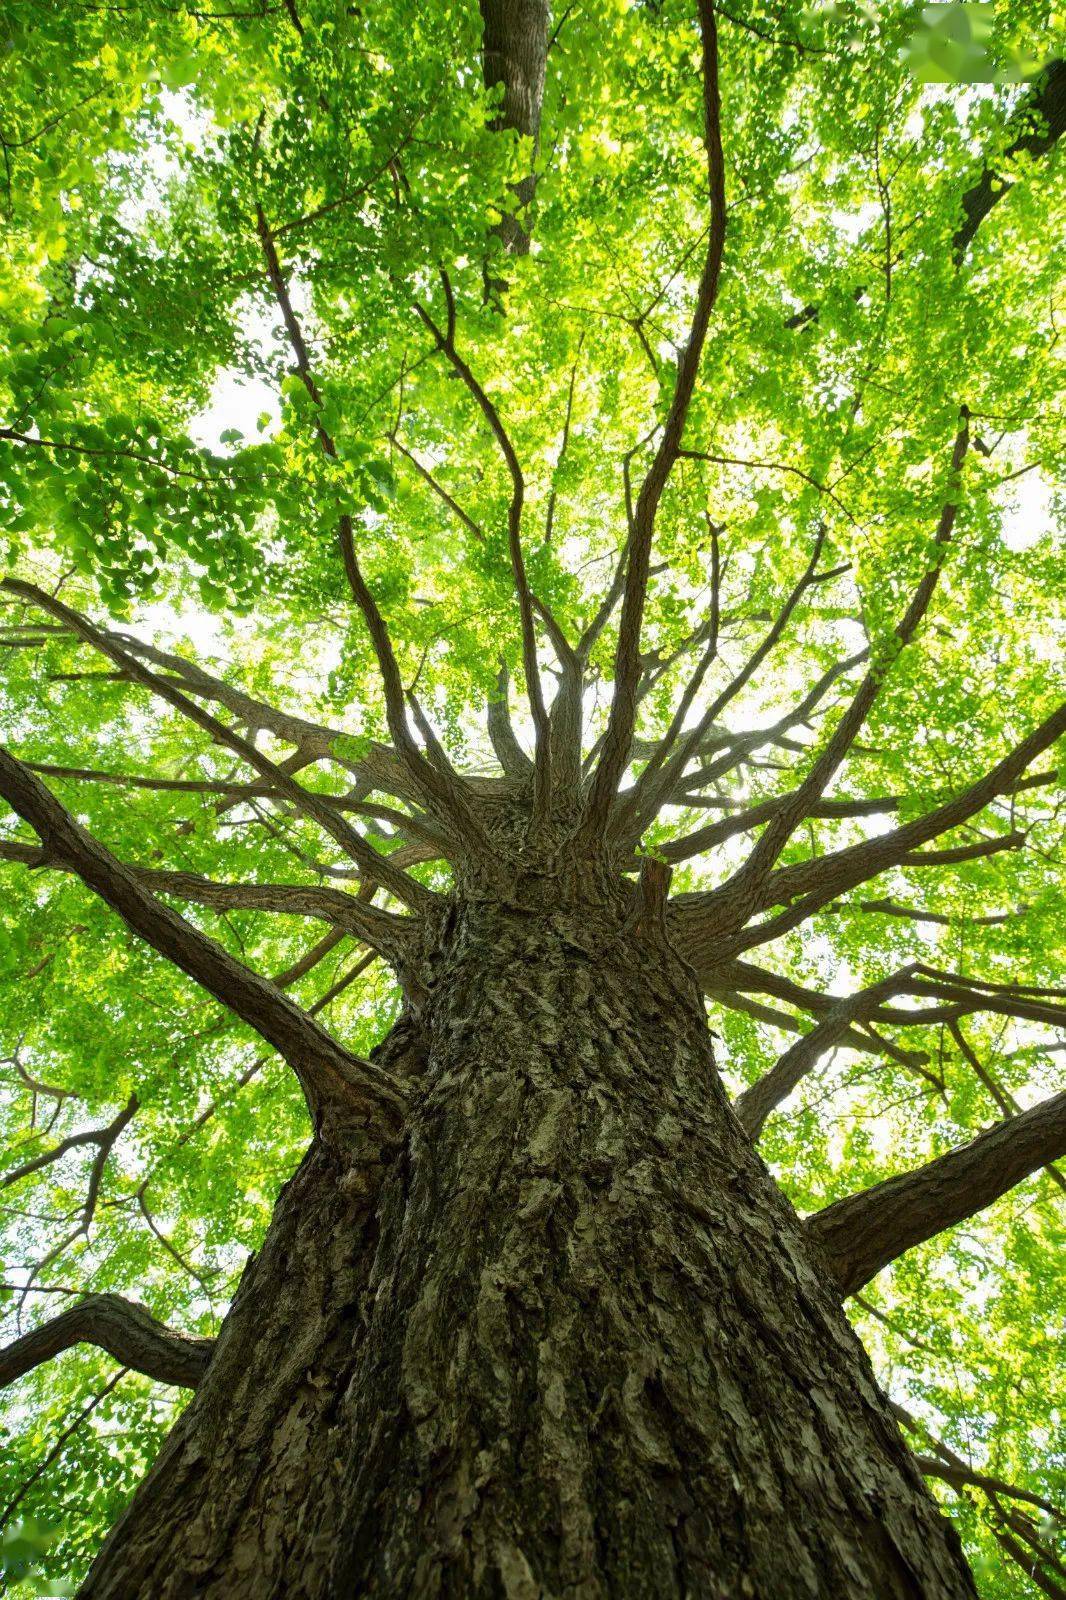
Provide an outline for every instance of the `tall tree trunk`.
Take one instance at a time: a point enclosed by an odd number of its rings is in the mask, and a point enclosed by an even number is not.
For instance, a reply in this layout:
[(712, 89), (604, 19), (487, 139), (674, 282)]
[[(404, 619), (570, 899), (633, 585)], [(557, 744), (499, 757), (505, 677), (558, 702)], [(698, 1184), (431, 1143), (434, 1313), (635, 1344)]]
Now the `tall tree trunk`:
[(263, 1250), (248, 1268), (203, 1383), (81, 1590), (94, 1600), (330, 1600), (358, 1596), (550, 1597), (826, 1597), (949, 1600), (975, 1595), (956, 1537), (927, 1494), (856, 1339), (794, 1214), (731, 1112), (713, 1066), (709, 1034), (694, 984), (657, 929), (596, 905), (536, 911), (471, 900), (452, 909), (426, 964), (428, 1000), (385, 1046), (390, 1068), (422, 1078), (406, 1141), (372, 1192), (343, 1152), (316, 1145), (281, 1195)]
[[(533, 141), (535, 151), (539, 138), (547, 56), (550, 7), (548, 0), (479, 0), (483, 26), (482, 56), (484, 81), (488, 88), (503, 87), (502, 101), (492, 126), (513, 131)], [(503, 219), (499, 230), (507, 248), (514, 254), (527, 254), (531, 239), (522, 215), (507, 214)], [(524, 214), (533, 199), (536, 179), (532, 171), (515, 186), (518, 212)]]

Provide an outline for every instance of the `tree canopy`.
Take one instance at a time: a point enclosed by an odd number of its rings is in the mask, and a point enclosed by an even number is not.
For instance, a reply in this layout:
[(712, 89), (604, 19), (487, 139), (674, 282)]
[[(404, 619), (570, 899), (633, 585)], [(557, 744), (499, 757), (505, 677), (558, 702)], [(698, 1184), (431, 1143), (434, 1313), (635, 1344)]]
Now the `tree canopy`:
[[(119, 1332), (28, 1370), (8, 1396), (0, 1486), (11, 1594), (56, 1593), (83, 1568), (159, 1442), (210, 1338), (309, 1134), (329, 1073), (378, 1098), (393, 1092), (368, 1056), (403, 1007), (411, 931), (483, 846), (477, 805), (529, 788), (535, 825), (569, 792), (576, 838), (602, 834), (705, 988), (722, 1075), (764, 1157), (830, 1250), (845, 1218), (851, 1254), (832, 1257), (880, 1377), (961, 1531), (987, 1600), (1066, 1589), (1054, 1542), (1066, 1479), (1061, 1350), (1062, 1070), (1066, 1041), (1062, 782), (1064, 577), (1061, 485), (1062, 159), (1066, 77), (1042, 6), (769, 6), (744, 0), (583, 0), (553, 9), (525, 105), (482, 54), (492, 6), (288, 0), (26, 0), (1, 18), (0, 631), (1, 817), (0, 1172), (5, 1337), (16, 1339), (67, 1310), (71, 1344), (113, 1313)], [(176, 1350), (144, 1320), (136, 1349), (112, 1298), (127, 1295), (187, 1337)], [(915, 1200), (918, 1168), (953, 1160), (964, 1200), (942, 1205), (943, 1165)]]

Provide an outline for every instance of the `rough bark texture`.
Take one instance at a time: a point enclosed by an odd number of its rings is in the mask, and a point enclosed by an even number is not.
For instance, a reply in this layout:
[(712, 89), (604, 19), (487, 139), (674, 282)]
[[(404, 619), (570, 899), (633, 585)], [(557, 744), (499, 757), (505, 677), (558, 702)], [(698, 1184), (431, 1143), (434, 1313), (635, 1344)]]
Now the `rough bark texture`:
[[(539, 137), (547, 55), (550, 8), (547, 0), (479, 0), (483, 26), (482, 54), (484, 82), (489, 89), (503, 85), (502, 103), (493, 125), (499, 129), (509, 129), (537, 143)], [(517, 254), (526, 254), (531, 240), (524, 222), (517, 215), (505, 215), (499, 231), (508, 249)], [(533, 172), (514, 185), (519, 213), (530, 205), (536, 184)]]
[(469, 895), (442, 919), (425, 965), (427, 1001), (390, 1036), (382, 1065), (418, 1083), (405, 1143), (369, 1199), (362, 1175), (320, 1140), (282, 1193), (265, 1246), (246, 1274), (205, 1378), (127, 1514), (114, 1529), (81, 1592), (94, 1600), (332, 1600), (351, 1596), (556, 1597), (828, 1597), (948, 1600), (975, 1595), (956, 1537), (929, 1497), (815, 1251), (730, 1110), (715, 1073), (705, 1019), (690, 975), (665, 944), (661, 922), (608, 902), (574, 907), (502, 906)]
[(195, 1388), (201, 1380), (214, 1350), (214, 1340), (179, 1334), (158, 1321), (143, 1306), (115, 1294), (91, 1294), (64, 1313), (41, 1325), (0, 1351), (0, 1386), (5, 1386), (62, 1351), (82, 1342), (92, 1343), (111, 1354), (118, 1361), (166, 1384)]

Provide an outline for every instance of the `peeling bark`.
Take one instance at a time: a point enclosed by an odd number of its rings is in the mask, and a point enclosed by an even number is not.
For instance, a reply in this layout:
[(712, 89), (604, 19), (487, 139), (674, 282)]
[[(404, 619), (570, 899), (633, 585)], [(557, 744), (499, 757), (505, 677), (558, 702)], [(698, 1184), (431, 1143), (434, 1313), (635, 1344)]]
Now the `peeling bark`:
[(426, 1001), (393, 1031), (377, 1062), (413, 1091), (404, 1144), (383, 1174), (368, 1178), (337, 1143), (315, 1145), (282, 1193), (261, 1255), (249, 1266), (202, 1384), (80, 1591), (87, 1600), (257, 1600), (365, 1596), (624, 1597), (972, 1597), (975, 1593), (954, 1534), (929, 1497), (816, 1251), (731, 1112), (715, 1071), (706, 1021), (690, 974), (669, 948), (659, 919), (635, 920), (619, 887), (582, 905), (539, 907), (534, 892), (508, 908), (472, 894), (443, 916), (424, 964)]

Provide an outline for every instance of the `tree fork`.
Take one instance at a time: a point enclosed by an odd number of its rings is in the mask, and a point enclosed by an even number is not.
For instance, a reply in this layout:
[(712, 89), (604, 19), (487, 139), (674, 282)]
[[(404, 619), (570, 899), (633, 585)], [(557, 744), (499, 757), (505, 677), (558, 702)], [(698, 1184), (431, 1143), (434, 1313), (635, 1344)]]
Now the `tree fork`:
[(371, 1186), (350, 1170), (342, 1145), (316, 1142), (280, 1198), (260, 1256), (250, 1264), (198, 1392), (85, 1580), (84, 1600), (260, 1600), (269, 1594), (323, 1600), (344, 1596), (804, 1596), (947, 1600), (975, 1595), (956, 1537), (927, 1493), (814, 1247), (733, 1116), (713, 1065), (709, 1031), (691, 977), (650, 923), (635, 927), (622, 889), (593, 904), (514, 909), (476, 898), (454, 903), (426, 963), (426, 1001), (394, 1030), (377, 1059), (412, 1092), (403, 1141)]

